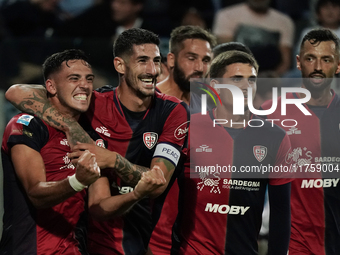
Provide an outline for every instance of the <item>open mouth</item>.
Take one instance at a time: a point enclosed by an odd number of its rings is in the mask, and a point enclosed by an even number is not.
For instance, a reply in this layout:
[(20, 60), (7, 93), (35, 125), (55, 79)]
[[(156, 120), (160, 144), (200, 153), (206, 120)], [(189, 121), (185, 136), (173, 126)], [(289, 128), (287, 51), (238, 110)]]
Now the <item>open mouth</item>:
[(77, 94), (73, 96), (74, 99), (78, 101), (84, 101), (85, 100), (86, 101), (88, 96), (86, 95), (88, 94)]
[(321, 75), (312, 75), (310, 78), (310, 80), (314, 83), (318, 84), (323, 82), (325, 78)]
[(153, 87), (155, 83), (155, 79), (151, 78), (142, 78), (144, 79), (139, 79), (148, 87)]

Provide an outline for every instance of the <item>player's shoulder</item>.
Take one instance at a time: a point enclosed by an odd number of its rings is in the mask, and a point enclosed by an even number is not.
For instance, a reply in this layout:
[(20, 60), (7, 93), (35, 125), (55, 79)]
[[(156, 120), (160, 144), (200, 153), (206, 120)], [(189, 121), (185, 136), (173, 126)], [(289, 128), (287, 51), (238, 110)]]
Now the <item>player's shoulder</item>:
[(26, 126), (32, 126), (33, 124), (38, 125), (43, 125), (47, 126), (47, 124), (42, 120), (38, 117), (34, 115), (32, 115), (25, 113), (20, 113), (16, 115), (9, 121), (8, 126), (10, 126), (16, 124), (16, 123), (19, 124)]
[(189, 110), (188, 105), (181, 100), (173, 96), (172, 96), (155, 91), (155, 98), (156, 104), (161, 104), (164, 106), (162, 107), (179, 108), (184, 108), (182, 109), (189, 112)]
[(91, 96), (98, 97), (102, 97), (100, 98), (107, 97), (111, 97), (111, 96), (115, 90), (117, 88), (111, 85), (105, 85), (105, 86), (98, 88), (93, 91), (93, 95)]
[(266, 132), (266, 136), (272, 136), (273, 138), (278, 137), (283, 137), (286, 135), (286, 131), (282, 128), (280, 126), (276, 125), (274, 120), (268, 119), (266, 119), (260, 116), (254, 115), (253, 115), (251, 121), (252, 119), (252, 123), (251, 124), (253, 127), (256, 126), (260, 127), (265, 134)]

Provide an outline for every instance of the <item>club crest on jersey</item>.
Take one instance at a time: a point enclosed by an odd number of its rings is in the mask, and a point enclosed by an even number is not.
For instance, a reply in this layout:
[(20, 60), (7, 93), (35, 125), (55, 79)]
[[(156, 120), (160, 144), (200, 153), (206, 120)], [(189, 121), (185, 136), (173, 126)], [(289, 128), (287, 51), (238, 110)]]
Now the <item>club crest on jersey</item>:
[(260, 162), (264, 160), (267, 154), (267, 148), (264, 146), (258, 145), (253, 147), (253, 152), (256, 159)]
[(96, 145), (100, 147), (105, 148), (105, 144), (103, 140), (104, 139), (97, 139), (95, 142)]
[(190, 121), (187, 121), (183, 123), (178, 127), (177, 127), (174, 133), (175, 138), (179, 140), (183, 139), (187, 133), (188, 131), (188, 122)]
[(152, 149), (155, 145), (158, 139), (158, 134), (154, 132), (147, 132), (143, 134), (143, 141), (145, 145), (148, 149)]

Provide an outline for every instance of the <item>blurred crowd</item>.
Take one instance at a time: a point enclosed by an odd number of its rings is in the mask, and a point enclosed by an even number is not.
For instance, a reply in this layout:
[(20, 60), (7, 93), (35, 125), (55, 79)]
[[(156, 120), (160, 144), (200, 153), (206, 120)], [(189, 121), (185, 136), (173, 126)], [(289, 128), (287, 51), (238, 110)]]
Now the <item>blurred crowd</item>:
[(41, 64), (46, 57), (54, 52), (69, 48), (80, 48), (89, 54), (97, 75), (97, 87), (107, 84), (116, 85), (116, 76), (112, 63), (112, 42), (122, 31), (134, 27), (144, 28), (152, 31), (159, 35), (162, 41), (161, 50), (164, 57), (168, 52), (168, 43), (171, 30), (180, 25), (197, 25), (207, 29), (217, 36), (218, 42), (236, 41), (244, 43), (251, 49), (260, 66), (260, 76), (267, 77), (298, 77), (299, 73), (295, 72), (295, 56), (299, 46), (300, 38), (312, 28), (318, 26), (330, 28), (339, 36), (340, 12), (340, 0), (334, 0), (216, 0), (83, 0), (0, 0), (0, 67), (1, 89), (7, 89), (12, 83), (42, 83), (40, 69)]

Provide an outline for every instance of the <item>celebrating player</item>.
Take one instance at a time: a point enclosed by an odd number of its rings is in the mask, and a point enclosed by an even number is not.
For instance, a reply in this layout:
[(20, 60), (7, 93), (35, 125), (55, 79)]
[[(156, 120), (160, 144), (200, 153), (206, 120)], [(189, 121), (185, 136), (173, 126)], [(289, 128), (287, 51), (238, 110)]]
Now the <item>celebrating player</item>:
[[(160, 194), (165, 190), (179, 159), (182, 145), (187, 132), (188, 122), (188, 115), (187, 106), (178, 99), (155, 92), (156, 79), (160, 71), (159, 39), (156, 35), (149, 31), (141, 29), (130, 29), (123, 32), (117, 39), (114, 45), (114, 65), (119, 75), (119, 84), (117, 88), (108, 87), (94, 92), (89, 110), (86, 114), (93, 128), (98, 132), (100, 136), (108, 140), (108, 151), (92, 144), (78, 144), (74, 146), (75, 152), (69, 155), (75, 163), (82, 150), (88, 149), (96, 155), (98, 165), (102, 168), (112, 168), (116, 171), (103, 171), (102, 176), (93, 186), (94, 192), (90, 192), (89, 204), (90, 210), (96, 219), (105, 219), (105, 222), (91, 220), (89, 230), (88, 251), (93, 254), (142, 254), (146, 252), (151, 233), (158, 217), (152, 214), (155, 202), (148, 198), (144, 199), (135, 204), (123, 217), (107, 220), (122, 214), (122, 207), (108, 201), (121, 194), (130, 193), (141, 177), (142, 173), (151, 169), (158, 178), (161, 171), (165, 179), (163, 184), (159, 183), (158, 189), (152, 190), (151, 195), (156, 196)], [(25, 94), (26, 87), (16, 86), (6, 93), (6, 97), (25, 111), (31, 111), (44, 105), (31, 96)], [(37, 112), (47, 120), (51, 117), (58, 126), (70, 134), (72, 141), (76, 141), (79, 137), (85, 137), (84, 132), (78, 124), (72, 122), (69, 126), (69, 120), (63, 115), (50, 114), (50, 110)], [(123, 202), (124, 210), (132, 204), (131, 196), (127, 205)], [(23, 98), (30, 98), (25, 102), (21, 102)], [(81, 141), (90, 141), (86, 138)]]
[[(84, 210), (85, 187), (96, 181), (100, 175), (94, 154), (85, 151), (74, 168), (67, 156), (71, 149), (64, 133), (51, 127), (39, 118), (28, 114), (17, 114), (8, 124), (4, 133), (2, 145), (2, 153), (4, 176), (4, 225), (0, 248), (0, 254), (48, 254), (57, 253), (80, 254), (78, 245), (78, 241), (75, 237), (75, 228), (81, 214)], [(78, 50), (68, 50), (55, 54), (46, 59), (43, 68), (46, 88), (49, 102), (59, 111), (72, 117), (75, 121), (79, 119), (80, 114), (88, 109), (92, 92), (94, 76), (91, 68), (84, 53)]]
[[(271, 208), (270, 223), (269, 254), (287, 254), (290, 229), (290, 184), (284, 173), (280, 173), (274, 176), (266, 174), (261, 179), (250, 179), (248, 175), (239, 175), (237, 170), (233, 173), (217, 171), (217, 166), (241, 170), (247, 166), (260, 166), (265, 165), (278, 166), (285, 165), (285, 157), (290, 148), (289, 138), (284, 131), (275, 125), (261, 121), (257, 116), (251, 115), (245, 99), (245, 115), (233, 115), (233, 98), (230, 90), (225, 88), (217, 89), (222, 103), (205, 115), (198, 113), (191, 116), (191, 122), (189, 132), (189, 150), (190, 160), (186, 161), (184, 177), (179, 180), (180, 188), (180, 198), (179, 215), (177, 223), (179, 227), (174, 239), (179, 241), (173, 244), (173, 254), (257, 254), (257, 240), (261, 225), (262, 215), (266, 189), (268, 188)], [(242, 91), (246, 99), (255, 95), (258, 66), (254, 58), (246, 53), (238, 51), (230, 51), (221, 54), (214, 59), (210, 69), (211, 85), (216, 86), (220, 83), (234, 85)], [(254, 90), (251, 96), (247, 91), (248, 86)], [(204, 171), (211, 167), (215, 167), (216, 171)], [(246, 125), (250, 120), (252, 125)]]
[[(287, 105), (285, 118), (295, 120), (297, 124), (293, 127), (282, 126), (289, 135), (292, 146), (292, 151), (289, 155), (289, 159), (296, 167), (297, 173), (301, 176), (292, 182), (291, 199), (292, 216), (291, 237), (289, 248), (289, 255), (306, 254), (315, 254), (322, 255), (339, 254), (340, 248), (340, 213), (339, 209), (340, 197), (338, 178), (337, 171), (339, 167), (340, 147), (339, 124), (340, 98), (330, 87), (334, 76), (340, 72), (339, 45), (339, 38), (328, 29), (317, 29), (311, 31), (304, 36), (300, 49), (300, 53), (297, 57), (297, 68), (301, 71), (303, 79), (302, 87), (310, 91), (311, 99), (304, 106), (312, 115), (305, 115), (294, 105)], [(275, 112), (267, 117), (271, 119), (282, 119), (280, 98)], [(285, 98), (292, 99), (297, 99), (305, 97), (297, 93), (289, 93)], [(271, 105), (270, 100), (261, 107), (267, 110)], [(322, 171), (318, 171), (319, 167), (323, 167)], [(306, 168), (310, 166), (316, 170)]]

